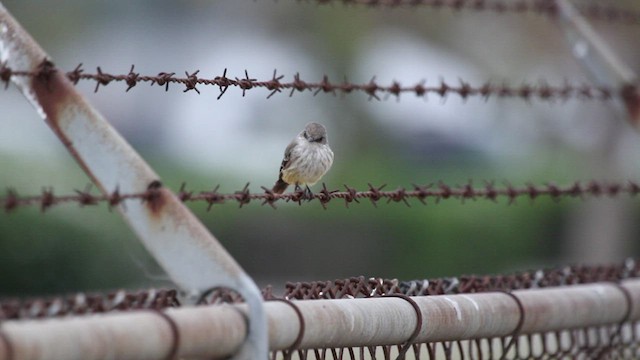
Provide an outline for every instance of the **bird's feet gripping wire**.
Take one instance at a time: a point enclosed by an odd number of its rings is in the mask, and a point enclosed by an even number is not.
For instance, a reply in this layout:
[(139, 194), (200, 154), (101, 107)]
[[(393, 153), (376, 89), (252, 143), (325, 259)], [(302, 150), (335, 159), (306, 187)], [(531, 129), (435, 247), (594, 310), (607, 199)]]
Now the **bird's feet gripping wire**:
[(309, 201), (313, 200), (314, 196), (314, 195), (308, 185), (305, 185), (305, 187), (303, 190), (299, 184), (296, 184), (295, 188), (295, 192), (301, 194), (301, 199), (303, 199)]

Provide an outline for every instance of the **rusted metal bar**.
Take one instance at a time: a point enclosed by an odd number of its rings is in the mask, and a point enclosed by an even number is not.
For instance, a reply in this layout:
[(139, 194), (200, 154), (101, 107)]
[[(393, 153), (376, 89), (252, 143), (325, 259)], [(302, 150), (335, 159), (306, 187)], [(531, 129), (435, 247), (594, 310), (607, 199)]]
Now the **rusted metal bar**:
[(162, 186), (158, 176), (110, 124), (87, 102), (63, 73), (57, 70), (46, 53), (18, 23), (0, 3), (0, 61), (10, 67), (38, 71), (39, 77), (11, 77), (13, 81), (59, 138), (70, 153), (104, 194), (142, 192), (151, 190), (154, 195), (143, 202), (131, 203), (125, 207), (119, 206), (119, 210), (143, 243), (176, 284), (185, 290), (202, 292), (212, 287), (227, 287), (237, 290), (246, 300), (249, 305), (249, 334), (242, 350), (238, 353), (238, 357), (267, 358), (266, 320), (262, 306), (262, 298), (258, 287), (206, 228), (172, 192)]
[[(266, 303), (265, 309), (269, 319), (269, 345), (272, 350), (288, 349), (294, 345), (302, 349), (315, 349), (402, 344), (411, 338), (416, 343), (496, 338), (613, 325), (640, 320), (640, 279), (628, 279), (619, 284), (601, 283), (541, 289), (517, 290), (510, 294), (501, 292), (405, 297), (383, 297), (360, 299), (315, 300)], [(243, 304), (169, 309), (159, 316), (157, 312), (146, 311), (33, 321), (6, 321), (2, 328), (13, 351), (14, 359), (34, 360), (51, 358), (60, 359), (163, 359), (169, 354), (190, 358), (223, 358), (231, 353), (242, 341), (246, 326), (242, 314), (247, 307)], [(5, 346), (0, 341), (0, 360), (7, 359)]]
[(636, 129), (640, 129), (640, 91), (636, 85), (638, 81), (638, 76), (607, 44), (605, 40), (599, 35), (575, 7), (570, 0), (557, 0), (560, 23), (573, 52), (573, 54), (600, 86), (619, 88), (619, 96), (619, 105), (618, 109), (624, 109), (623, 118), (627, 118)]

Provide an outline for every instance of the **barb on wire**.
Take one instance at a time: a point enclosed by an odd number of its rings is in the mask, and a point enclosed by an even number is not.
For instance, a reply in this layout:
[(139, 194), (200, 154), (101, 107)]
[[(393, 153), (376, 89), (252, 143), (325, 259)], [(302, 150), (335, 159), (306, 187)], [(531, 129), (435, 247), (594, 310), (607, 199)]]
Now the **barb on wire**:
[[(361, 5), (373, 7), (426, 7), (438, 10), (445, 9), (456, 11), (490, 12), (498, 14), (535, 14), (550, 17), (558, 16), (558, 7), (554, 0), (434, 0), (314, 0), (320, 4), (328, 4), (341, 3), (345, 5)], [(583, 16), (593, 20), (630, 25), (640, 25), (640, 11), (622, 8), (618, 5), (613, 5), (609, 3), (591, 3), (575, 4)]]
[[(206, 202), (208, 212), (213, 206), (231, 202), (237, 203), (241, 207), (255, 201), (276, 208), (276, 202), (294, 202), (300, 204), (316, 200), (326, 209), (329, 203), (335, 200), (343, 202), (346, 207), (353, 203), (360, 203), (359, 199), (369, 199), (375, 207), (379, 201), (402, 203), (409, 207), (411, 206), (410, 200), (417, 200), (426, 206), (431, 199), (436, 203), (447, 200), (457, 200), (463, 202), (470, 200), (489, 200), (496, 203), (498, 199), (504, 199), (511, 205), (521, 197), (533, 201), (543, 197), (558, 201), (564, 198), (578, 198), (607, 196), (612, 197), (624, 195), (634, 196), (640, 193), (640, 185), (632, 181), (614, 183), (593, 181), (585, 182), (577, 181), (567, 186), (560, 186), (550, 183), (542, 185), (529, 184), (518, 187), (507, 183), (497, 187), (494, 182), (487, 182), (482, 186), (475, 187), (472, 182), (462, 185), (451, 186), (442, 182), (425, 185), (414, 185), (410, 188), (401, 187), (394, 190), (383, 190), (386, 185), (376, 186), (369, 184), (367, 189), (361, 191), (344, 184), (344, 191), (328, 189), (325, 183), (320, 191), (309, 196), (302, 190), (278, 195), (263, 186), (263, 193), (250, 193), (248, 182), (242, 190), (231, 193), (219, 193), (219, 185), (209, 191), (196, 192), (186, 189), (185, 183), (181, 187), (177, 196), (184, 202)], [(106, 202), (110, 208), (120, 204), (127, 200), (138, 200), (152, 203), (158, 199), (159, 187), (150, 187), (146, 192), (130, 194), (120, 194), (117, 189), (109, 195), (91, 195), (91, 188), (87, 187), (84, 191), (76, 190), (76, 195), (55, 196), (53, 188), (43, 188), (41, 195), (29, 196), (20, 196), (13, 187), (7, 189), (4, 196), (0, 196), (0, 204), (8, 213), (20, 207), (39, 206), (42, 211), (63, 203), (75, 203), (82, 207)]]
[[(432, 95), (445, 99), (450, 95), (456, 95), (465, 100), (472, 97), (479, 97), (485, 100), (492, 98), (512, 98), (527, 101), (537, 100), (542, 101), (565, 101), (570, 99), (607, 101), (616, 98), (627, 101), (630, 93), (637, 93), (640, 88), (637, 84), (624, 84), (619, 88), (572, 83), (566, 81), (562, 84), (553, 86), (544, 81), (540, 81), (536, 84), (524, 83), (518, 86), (512, 86), (505, 84), (494, 84), (489, 82), (475, 86), (461, 78), (457, 84), (447, 82), (442, 79), (432, 85), (423, 80), (411, 85), (403, 85), (395, 80), (390, 84), (377, 83), (375, 76), (367, 83), (353, 83), (346, 80), (339, 82), (331, 82), (326, 74), (321, 81), (315, 82), (303, 80), (300, 74), (296, 73), (291, 82), (283, 81), (284, 77), (275, 70), (272, 79), (261, 81), (251, 77), (246, 69), (243, 77), (228, 78), (226, 68), (220, 76), (212, 78), (198, 77), (199, 70), (191, 72), (185, 71), (185, 77), (176, 76), (175, 72), (161, 72), (157, 75), (142, 75), (134, 71), (134, 64), (126, 74), (110, 74), (97, 67), (96, 73), (86, 73), (81, 64), (65, 75), (75, 84), (82, 80), (96, 82), (95, 93), (102, 86), (106, 86), (114, 82), (125, 83), (127, 92), (140, 83), (162, 86), (167, 92), (171, 84), (183, 86), (183, 92), (194, 91), (200, 95), (199, 86), (215, 86), (219, 88), (219, 100), (231, 86), (241, 89), (244, 97), (247, 91), (261, 88), (269, 91), (268, 98), (289, 89), (289, 96), (307, 91), (316, 95), (321, 92), (335, 95), (359, 92), (366, 94), (371, 99), (380, 100), (382, 95), (393, 96), (397, 98), (404, 94), (425, 97)], [(51, 62), (46, 61), (34, 72), (11, 69), (6, 63), (0, 63), (0, 81), (5, 83), (5, 89), (13, 76), (29, 76), (45, 81), (56, 68)]]

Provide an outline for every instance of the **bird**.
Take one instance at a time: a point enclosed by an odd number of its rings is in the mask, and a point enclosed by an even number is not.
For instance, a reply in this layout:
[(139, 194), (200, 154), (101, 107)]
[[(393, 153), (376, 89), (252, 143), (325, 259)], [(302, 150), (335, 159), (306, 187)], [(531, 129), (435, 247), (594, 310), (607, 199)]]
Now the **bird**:
[(328, 143), (326, 128), (321, 124), (315, 122), (311, 122), (306, 125), (303, 131), (298, 134), (285, 149), (284, 156), (280, 169), (278, 179), (273, 187), (272, 192), (278, 194), (282, 194), (289, 185), (295, 185), (297, 191), (299, 191), (301, 186), (305, 185), (304, 195), (311, 200), (312, 194), (309, 186), (312, 186), (319, 181), (332, 165), (334, 159), (334, 155)]

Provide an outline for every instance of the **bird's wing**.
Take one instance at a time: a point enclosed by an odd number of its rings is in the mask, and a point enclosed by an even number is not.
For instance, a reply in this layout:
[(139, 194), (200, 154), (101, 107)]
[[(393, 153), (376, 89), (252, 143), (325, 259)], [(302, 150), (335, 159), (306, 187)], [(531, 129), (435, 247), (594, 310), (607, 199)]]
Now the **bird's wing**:
[(287, 147), (285, 150), (284, 155), (283, 161), (282, 161), (280, 169), (280, 174), (290, 165), (292, 148), (293, 149), (296, 145), (296, 140), (294, 139)]

